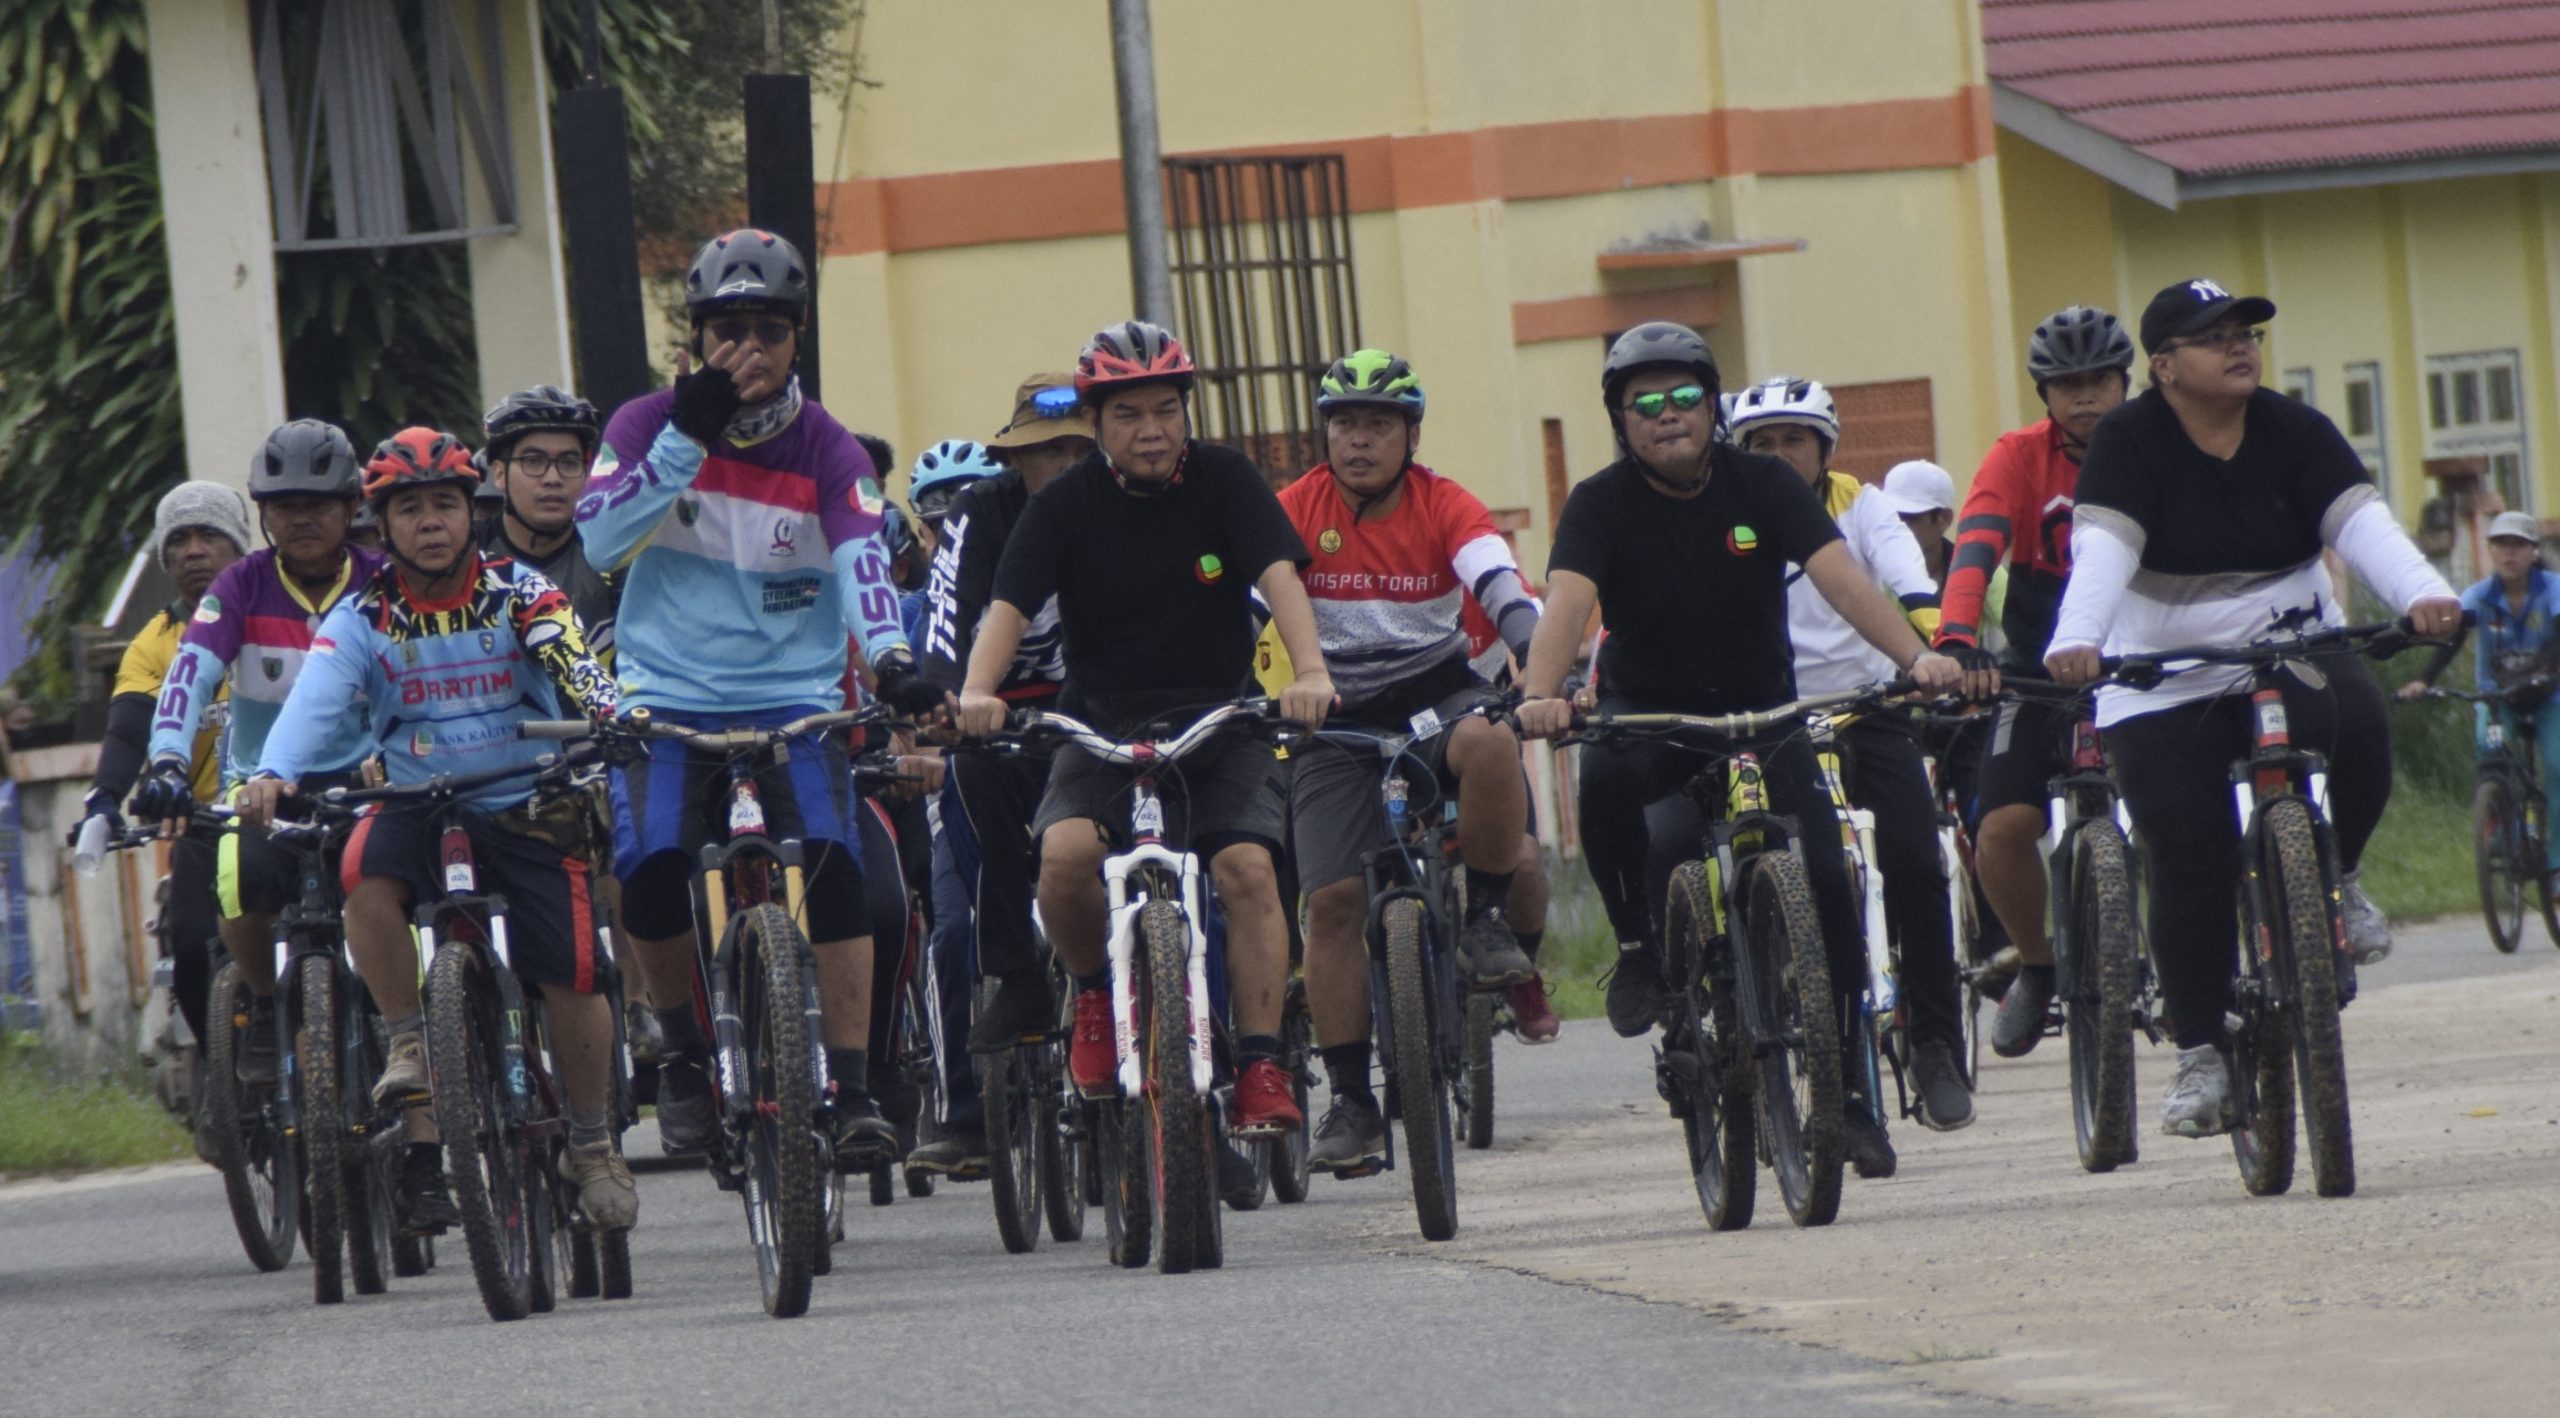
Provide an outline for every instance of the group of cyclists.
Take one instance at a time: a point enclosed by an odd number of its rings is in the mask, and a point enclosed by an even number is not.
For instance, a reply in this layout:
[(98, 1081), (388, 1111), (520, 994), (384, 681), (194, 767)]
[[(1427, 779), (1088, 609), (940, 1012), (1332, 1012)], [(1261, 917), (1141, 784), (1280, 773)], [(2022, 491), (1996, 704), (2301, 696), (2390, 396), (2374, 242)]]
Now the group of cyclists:
[[(633, 1052), (657, 1061), (657, 1132), (670, 1155), (714, 1146), (719, 1086), (699, 971), (694, 864), (723, 835), (720, 759), (666, 738), (611, 768), (609, 841), (545, 832), (521, 725), (559, 717), (770, 729), (865, 697), (906, 722), (893, 747), (923, 782), (916, 881), (939, 987), (944, 1106), (919, 1137), (882, 1112), (873, 996), (908, 921), (886, 918), (855, 777), (843, 736), (811, 732), (757, 786), (774, 833), (798, 840), (838, 1168), (898, 1159), (961, 1175), (986, 1164), (967, 1060), (1063, 1028), (1070, 1087), (1096, 1097), (1117, 1087), (1102, 858), (1129, 838), (1127, 771), (1070, 745), (1049, 756), (966, 752), (1030, 710), (1058, 707), (1123, 740), (1267, 685), (1272, 725), (1437, 726), (1414, 750), (1451, 800), (1466, 889), (1451, 948), (1473, 988), (1501, 992), (1521, 1041), (1557, 1037), (1538, 962), (1548, 893), (1521, 745), (1570, 734), (1590, 714), (1750, 712), (1863, 685), (1987, 708), (1951, 739), (1879, 712), (1845, 726), (1846, 804), (1874, 815), (1874, 863), (1902, 969), (1916, 1117), (1942, 1131), (1974, 1119), (1934, 756), (1955, 780), (1996, 927), (2016, 949), (1990, 1041), (2013, 1058), (2043, 1038), (2056, 991), (2040, 840), (2070, 711), (2001, 693), (2003, 676), (2098, 681), (2103, 659), (2344, 621), (2329, 550), (2424, 636), (2451, 634), (2461, 613), (2326, 418), (2260, 383), (2258, 340), (2274, 305), (2195, 279), (2162, 290), (2131, 334), (2113, 314), (2073, 305), (2036, 327), (2026, 361), (2047, 416), (1995, 443), (1960, 505), (1944, 468), (1905, 463), (1876, 487), (1835, 469), (1841, 418), (1821, 382), (1781, 376), (1729, 392), (1707, 343), (1683, 325), (1640, 324), (1611, 345), (1599, 375), (1617, 457), (1572, 490), (1537, 592), (1479, 498), (1419, 460), (1427, 403), (1420, 374), (1382, 350), (1345, 354), (1318, 382), (1324, 461), (1277, 493), (1249, 458), (1193, 436), (1194, 361), (1172, 332), (1132, 320), (1096, 332), (1069, 371), (1029, 377), (996, 434), (937, 443), (915, 461), (901, 508), (875, 453), (802, 390), (794, 371), (812, 295), (807, 264), (786, 239), (747, 228), (707, 243), (687, 274), (690, 341), (673, 385), (611, 415), (550, 386), (510, 395), (487, 413), (478, 454), (449, 432), (404, 428), (361, 456), (344, 431), (310, 418), (279, 427), (254, 457), (247, 495), (189, 482), (162, 500), (152, 542), (181, 594), (128, 653), (89, 810), (167, 824), (178, 1001), (199, 1033), (216, 943), (248, 987), (240, 1076), (275, 1077), (273, 920), (298, 889), (295, 862), (257, 829), (327, 786), (525, 766), (470, 798), (456, 819), (514, 909), (512, 967), (544, 997), (570, 1134), (562, 1164), (597, 1229), (630, 1229), (639, 1203), (606, 1103), (615, 1028), (595, 953), (627, 951)], [(1237, 733), (1183, 761), (1172, 833), (1207, 863), (1222, 924), (1234, 1138), (1306, 1127), (1281, 1042), (1283, 1001), (1298, 974), (1330, 1093), (1312, 1165), (1363, 1176), (1389, 1147), (1373, 1052), (1365, 856), (1388, 838), (1373, 764), (1323, 738)], [(2149, 866), (2149, 934), (2180, 1053), (2161, 1126), (2186, 1137), (2223, 1131), (2230, 1086), (2222, 1036), (2238, 936), (2227, 751), (2245, 738), (2221, 671), (2142, 691), (2109, 684), (2095, 707)], [(1612, 739), (1579, 752), (1581, 845), (1619, 948), (1605, 994), (1612, 1029), (1637, 1038), (1671, 1018), (1662, 896), (1673, 867), (1698, 855), (1697, 746)], [(455, 1222), (435, 1137), (412, 908), (438, 889), (435, 825), (393, 807), (365, 817), (342, 849), (345, 939), (392, 1042), (375, 1097), (410, 1105), (396, 1214), (414, 1232)], [(2387, 929), (2353, 874), (2391, 786), (2381, 691), (2353, 655), (2324, 655), (2283, 672), (2294, 740), (2328, 755), (2346, 928), (2361, 962), (2388, 951)], [(1794, 819), (1837, 994), (1866, 979), (1864, 927), (1832, 793), (1804, 735), (1751, 740), (1775, 811)], [(1853, 1083), (1841, 1123), (1862, 1175), (1894, 1171), (1885, 1100)], [(2548, 631), (2552, 594), (2516, 568), (2505, 599)]]

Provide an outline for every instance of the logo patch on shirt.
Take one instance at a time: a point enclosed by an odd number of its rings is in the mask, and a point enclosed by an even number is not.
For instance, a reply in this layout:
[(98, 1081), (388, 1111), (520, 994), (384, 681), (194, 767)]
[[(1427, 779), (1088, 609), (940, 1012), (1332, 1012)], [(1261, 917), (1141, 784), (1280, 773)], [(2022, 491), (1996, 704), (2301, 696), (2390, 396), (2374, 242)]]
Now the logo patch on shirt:
[(432, 730), (426, 727), (421, 727), (413, 733), (410, 743), (410, 752), (413, 757), (424, 758), (431, 755), (435, 742)]
[(882, 516), (886, 508), (886, 500), (876, 479), (865, 477), (857, 480), (848, 495), (848, 504), (857, 511), (874, 518)]
[(262, 656), (261, 667), (267, 679), (272, 682), (280, 680), (284, 666), (280, 656)]
[(1727, 543), (1729, 552), (1737, 556), (1748, 555), (1755, 551), (1758, 544), (1757, 532), (1747, 525), (1737, 525), (1728, 534)]
[(693, 527), (699, 519), (700, 509), (698, 502), (690, 498), (680, 498), (676, 505), (676, 513), (681, 524), (688, 528)]
[(1338, 530), (1328, 528), (1319, 534), (1318, 543), (1320, 550), (1326, 554), (1338, 553), (1343, 545), (1343, 538)]
[(484, 654), (494, 654), (497, 647), (496, 635), (492, 632), (484, 631), (479, 633), (478, 640), (481, 649)]
[(401, 646), (402, 661), (405, 666), (413, 668), (420, 664), (420, 655), (414, 644), (404, 642)]
[(798, 529), (798, 517), (784, 516), (776, 520), (772, 529), (772, 541), (767, 555), (779, 559), (787, 559), (796, 555), (796, 537)]
[(762, 595), (762, 608), (765, 614), (787, 614), (805, 611), (814, 606), (819, 594), (820, 582), (815, 576), (789, 578), (766, 584)]
[(213, 624), (219, 622), (223, 613), (218, 599), (210, 594), (202, 597), (192, 618), (198, 624)]
[(1214, 585), (1223, 578), (1224, 568), (1222, 560), (1214, 554), (1205, 554), (1198, 559), (1195, 568), (1195, 576), (1203, 585)]

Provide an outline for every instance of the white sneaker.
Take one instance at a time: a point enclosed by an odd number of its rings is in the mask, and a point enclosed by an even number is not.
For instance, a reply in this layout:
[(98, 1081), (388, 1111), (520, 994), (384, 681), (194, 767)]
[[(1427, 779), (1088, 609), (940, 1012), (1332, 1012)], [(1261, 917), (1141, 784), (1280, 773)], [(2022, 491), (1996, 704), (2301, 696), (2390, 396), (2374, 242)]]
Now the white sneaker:
[(2393, 946), (2389, 923), (2384, 913), (2362, 890), (2356, 873), (2349, 873), (2343, 879), (2341, 900), (2345, 937), (2356, 964), (2360, 966), (2375, 964), (2388, 957)]
[(2230, 1090), (2228, 1070), (2220, 1049), (2214, 1045), (2178, 1049), (2176, 1074), (2162, 1106), (2162, 1131), (2168, 1135), (2197, 1139), (2227, 1132), (2225, 1109)]

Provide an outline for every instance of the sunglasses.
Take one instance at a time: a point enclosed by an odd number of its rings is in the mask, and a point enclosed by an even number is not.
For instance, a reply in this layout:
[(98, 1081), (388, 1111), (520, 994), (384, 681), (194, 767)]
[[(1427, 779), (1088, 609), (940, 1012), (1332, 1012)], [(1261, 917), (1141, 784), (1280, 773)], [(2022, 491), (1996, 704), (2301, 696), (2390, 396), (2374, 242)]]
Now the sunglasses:
[(720, 319), (707, 322), (704, 328), (715, 342), (740, 345), (751, 337), (759, 344), (769, 348), (785, 343), (794, 336), (796, 329), (792, 322), (776, 318), (754, 320), (738, 319)]
[(1077, 413), (1081, 405), (1080, 397), (1072, 387), (1061, 386), (1038, 389), (1027, 402), (1033, 414), (1040, 419), (1053, 420), (1071, 417)]
[(1628, 401), (1626, 407), (1640, 417), (1648, 419), (1659, 417), (1667, 407), (1684, 412), (1695, 410), (1707, 400), (1707, 392), (1702, 385), (1691, 384), (1664, 391), (1660, 391), (1638, 395)]

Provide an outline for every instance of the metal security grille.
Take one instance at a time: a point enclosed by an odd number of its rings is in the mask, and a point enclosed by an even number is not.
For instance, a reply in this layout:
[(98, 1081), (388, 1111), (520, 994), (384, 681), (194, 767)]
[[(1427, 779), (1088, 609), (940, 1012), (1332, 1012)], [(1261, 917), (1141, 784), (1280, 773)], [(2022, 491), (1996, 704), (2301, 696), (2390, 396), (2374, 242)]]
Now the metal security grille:
[(1200, 368), (1201, 435), (1242, 449), (1276, 482), (1284, 482), (1323, 458), (1313, 407), (1316, 382), (1333, 359), (1360, 346), (1345, 162), (1339, 154), (1166, 159), (1171, 275), (1177, 291), (1179, 330)]

